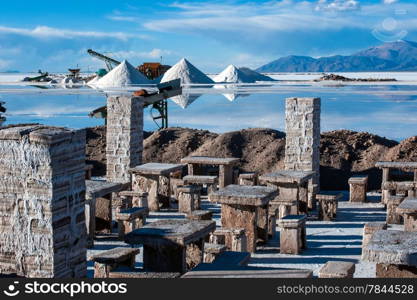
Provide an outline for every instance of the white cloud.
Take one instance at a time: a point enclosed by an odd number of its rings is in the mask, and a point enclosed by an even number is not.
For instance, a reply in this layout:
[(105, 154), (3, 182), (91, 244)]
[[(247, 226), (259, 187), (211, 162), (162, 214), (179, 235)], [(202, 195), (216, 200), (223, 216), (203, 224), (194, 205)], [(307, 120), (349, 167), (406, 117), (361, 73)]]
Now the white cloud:
[(348, 11), (357, 10), (361, 7), (359, 1), (351, 0), (335, 0), (331, 1), (325, 0), (319, 0), (316, 7), (316, 10), (320, 10), (339, 11)]
[(383, 0), (384, 4), (392, 4), (398, 2), (398, 0)]
[(120, 40), (127, 40), (130, 38), (137, 38), (141, 36), (137, 35), (120, 32), (111, 32), (89, 31), (78, 31), (66, 29), (62, 29), (45, 26), (37, 26), (32, 29), (1, 26), (0, 27), (0, 34), (13, 34), (32, 37), (41, 39), (50, 38), (72, 39), (77, 38), (112, 38)]
[(172, 54), (172, 51), (168, 50), (164, 50), (156, 48), (155, 48), (148, 52), (130, 50), (128, 51), (120, 51), (112, 52), (112, 56), (115, 57), (122, 59), (128, 59), (126, 60), (133, 59), (140, 59), (144, 58), (151, 59), (158, 59), (162, 56), (167, 56)]

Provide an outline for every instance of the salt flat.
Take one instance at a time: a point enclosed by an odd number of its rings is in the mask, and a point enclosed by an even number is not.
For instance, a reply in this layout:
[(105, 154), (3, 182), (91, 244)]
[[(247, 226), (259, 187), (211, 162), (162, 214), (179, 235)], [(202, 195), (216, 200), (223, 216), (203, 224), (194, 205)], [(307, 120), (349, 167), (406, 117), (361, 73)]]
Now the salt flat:
[[(279, 227), (277, 227), (277, 235), (265, 245), (258, 246), (257, 252), (253, 254), (249, 264), (251, 266), (280, 268), (309, 269), (313, 270), (314, 276), (318, 275), (319, 270), (328, 260), (355, 262), (356, 268), (355, 277), (364, 278), (370, 278), (375, 277), (375, 264), (361, 261), (362, 230), (365, 223), (370, 222), (385, 222), (386, 214), (383, 205), (379, 203), (381, 197), (376, 193), (368, 193), (369, 203), (348, 203), (348, 192), (344, 191), (344, 199), (340, 202), (336, 220), (331, 222), (327, 221), (307, 221), (307, 249), (299, 255), (285, 255), (279, 253)], [(120, 241), (96, 240), (94, 249), (88, 250), (88, 256), (118, 246), (131, 247)], [(157, 220), (171, 218), (185, 218), (185, 214), (177, 213), (174, 208), (172, 211), (152, 212), (146, 222), (153, 222)], [(220, 206), (209, 202), (205, 197), (202, 202), (202, 209), (207, 209), (213, 211), (213, 218), (220, 227)], [(143, 259), (143, 249), (137, 257), (137, 267), (141, 267)], [(88, 276), (93, 277), (93, 263), (88, 261)]]

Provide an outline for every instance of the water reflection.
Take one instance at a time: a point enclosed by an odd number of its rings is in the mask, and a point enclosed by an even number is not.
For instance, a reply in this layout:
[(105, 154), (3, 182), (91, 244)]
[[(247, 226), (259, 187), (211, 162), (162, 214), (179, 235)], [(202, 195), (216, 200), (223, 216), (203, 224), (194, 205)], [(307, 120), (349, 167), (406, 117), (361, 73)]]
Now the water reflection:
[(199, 98), (202, 94), (195, 94), (184, 91), (183, 94), (176, 96), (171, 98), (171, 100), (182, 108), (184, 109), (188, 107), (188, 106)]

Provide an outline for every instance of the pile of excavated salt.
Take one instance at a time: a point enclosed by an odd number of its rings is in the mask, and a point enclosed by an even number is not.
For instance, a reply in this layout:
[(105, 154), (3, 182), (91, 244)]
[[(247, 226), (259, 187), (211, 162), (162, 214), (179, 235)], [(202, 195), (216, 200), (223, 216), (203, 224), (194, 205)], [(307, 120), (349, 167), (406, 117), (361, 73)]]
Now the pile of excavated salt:
[(214, 78), (214, 82), (231, 83), (254, 83), (258, 81), (273, 81), (273, 79), (267, 76), (263, 75), (248, 68), (238, 68), (233, 65), (230, 65)]
[(161, 83), (180, 78), (182, 84), (210, 84), (214, 82), (211, 79), (198, 69), (187, 60), (183, 58), (176, 64), (169, 69), (164, 75), (161, 80)]
[(125, 59), (123, 62), (96, 82), (94, 83), (88, 83), (100, 88), (108, 87), (122, 87), (131, 85), (150, 84), (150, 82), (147, 78), (128, 62)]

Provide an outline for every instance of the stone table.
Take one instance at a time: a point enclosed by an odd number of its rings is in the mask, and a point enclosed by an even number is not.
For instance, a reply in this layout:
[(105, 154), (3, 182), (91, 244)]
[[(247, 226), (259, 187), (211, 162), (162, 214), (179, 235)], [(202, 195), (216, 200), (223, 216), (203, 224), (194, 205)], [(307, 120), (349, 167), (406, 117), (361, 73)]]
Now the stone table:
[(397, 213), (401, 214), (403, 215), (404, 223), (404, 230), (410, 232), (417, 232), (417, 198), (406, 198), (397, 208)]
[(150, 163), (140, 165), (130, 169), (129, 171), (132, 175), (132, 190), (135, 191), (148, 192), (148, 206), (150, 211), (159, 211), (161, 203), (164, 207), (169, 207), (170, 201), (170, 174), (177, 171), (181, 170), (184, 166), (181, 164)]
[(414, 232), (409, 232), (393, 230), (383, 230), (375, 232), (368, 244), (364, 246), (362, 254), (362, 260), (376, 263), (376, 276), (380, 278), (409, 277), (417, 278), (417, 234)]
[(268, 233), (268, 223), (267, 219), (269, 214), (266, 214), (266, 221), (260, 227), (258, 223), (258, 208), (267, 207), (269, 202), (277, 196), (277, 190), (271, 187), (259, 186), (229, 185), (209, 195), (209, 201), (221, 203), (221, 219), (222, 227), (230, 229), (244, 228), (247, 239), (247, 252), (255, 252), (258, 233), (258, 230)]
[[(386, 203), (389, 195), (396, 195), (397, 192), (404, 192), (408, 193), (408, 196), (417, 196), (416, 192), (417, 188), (417, 162), (394, 162), (380, 161), (375, 164), (376, 167), (382, 169), (383, 172), (382, 177), (382, 182), (381, 186), (382, 194), (382, 203)], [(394, 169), (413, 172), (414, 173), (413, 180), (405, 181), (399, 181), (392, 178), (392, 170)]]
[(308, 209), (313, 209), (313, 203), (308, 203), (308, 183), (310, 179), (312, 179), (315, 173), (311, 171), (303, 171), (282, 170), (266, 174), (259, 177), (259, 181), (263, 184), (267, 184), (269, 186), (274, 186), (278, 188), (279, 194), (270, 204), (271, 209), (279, 209), (279, 219), (289, 214), (298, 214), (299, 210), (302, 213), (308, 213)]
[(87, 243), (88, 247), (92, 247), (94, 242), (95, 230), (107, 233), (111, 233), (112, 213), (112, 203), (113, 193), (116, 193), (122, 190), (124, 186), (122, 183), (115, 183), (102, 180), (86, 180), (86, 192), (85, 213), (87, 232)]
[(241, 160), (238, 158), (223, 158), (200, 156), (189, 156), (181, 160), (181, 163), (186, 163), (188, 166), (188, 175), (200, 175), (198, 171), (199, 165), (215, 165), (219, 166), (219, 187), (222, 188), (228, 185), (233, 183), (233, 167)]
[(215, 222), (206, 220), (202, 221), (176, 219), (174, 220), (160, 220), (144, 226), (129, 233), (125, 237), (125, 241), (130, 244), (135, 245), (142, 244), (144, 249), (144, 271), (165, 272), (177, 272), (184, 273), (203, 261), (204, 247), (205, 238), (216, 229)]

